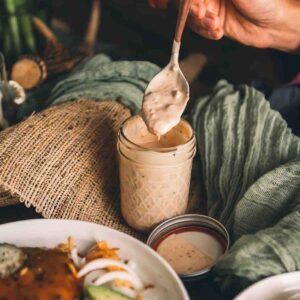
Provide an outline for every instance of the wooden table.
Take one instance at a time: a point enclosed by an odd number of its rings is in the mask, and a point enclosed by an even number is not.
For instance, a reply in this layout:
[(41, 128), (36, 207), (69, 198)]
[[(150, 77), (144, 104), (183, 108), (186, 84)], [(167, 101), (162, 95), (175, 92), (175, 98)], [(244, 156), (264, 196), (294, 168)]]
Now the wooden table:
[[(216, 286), (215, 287), (211, 280), (208, 276), (207, 278), (191, 283), (186, 284), (187, 289), (192, 300), (224, 300), (225, 298), (220, 295)], [(33, 208), (27, 208), (23, 205), (16, 205), (10, 206), (4, 208), (0, 208), (0, 224), (22, 220), (29, 219), (33, 219), (42, 218), (41, 214), (37, 214)]]

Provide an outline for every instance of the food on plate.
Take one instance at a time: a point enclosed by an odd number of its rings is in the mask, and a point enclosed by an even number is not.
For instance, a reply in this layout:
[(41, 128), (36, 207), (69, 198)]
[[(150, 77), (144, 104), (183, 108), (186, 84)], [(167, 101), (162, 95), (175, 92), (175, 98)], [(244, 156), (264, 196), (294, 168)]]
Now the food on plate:
[(90, 286), (86, 289), (89, 299), (94, 300), (131, 300), (134, 298), (130, 298), (115, 291), (114, 290), (104, 286)]
[(195, 272), (205, 268), (213, 264), (215, 262), (212, 258), (205, 254), (187, 240), (180, 236), (176, 234), (172, 234), (163, 240), (158, 246), (157, 251), (174, 269), (178, 274), (185, 274)]
[(85, 255), (79, 254), (75, 243), (72, 238), (69, 238), (67, 243), (58, 245), (55, 249), (39, 248), (19, 248), (13, 245), (4, 244), (0, 245), (0, 300), (23, 300), (27, 299), (44, 300), (52, 299), (59, 300), (142, 300), (166, 299), (163, 288), (158, 287), (142, 281), (136, 270), (136, 265), (134, 261), (122, 259), (119, 254), (119, 248), (110, 248), (106, 241), (97, 242)]
[(80, 299), (81, 289), (81, 281), (74, 276), (70, 268), (73, 264), (67, 254), (55, 249), (27, 248), (22, 248), (20, 249), (26, 256), (26, 260), (22, 263), (17, 270), (10, 272), (10, 274), (0, 280), (0, 299), (11, 300), (36, 299), (46, 300), (50, 299), (71, 300)]

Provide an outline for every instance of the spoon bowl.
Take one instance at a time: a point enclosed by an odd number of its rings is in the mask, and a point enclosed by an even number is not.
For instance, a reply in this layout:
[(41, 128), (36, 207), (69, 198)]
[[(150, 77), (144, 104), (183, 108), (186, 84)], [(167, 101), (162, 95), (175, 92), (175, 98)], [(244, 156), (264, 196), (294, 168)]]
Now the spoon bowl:
[(178, 54), (179, 44), (174, 40), (172, 55), (171, 59), (168, 65), (152, 79), (147, 88), (145, 94), (142, 109), (142, 116), (146, 123), (149, 131), (157, 135), (162, 135), (166, 133), (179, 123), (183, 112), (189, 99), (189, 85), (179, 66), (178, 59)]
[(169, 64), (151, 80), (145, 92), (142, 106), (141, 115), (145, 122), (149, 131), (159, 136), (165, 134), (180, 122), (181, 116), (184, 111), (189, 99), (189, 85), (179, 66), (179, 52), (181, 43), (181, 39), (183, 31), (190, 8), (192, 0), (182, 0), (180, 4), (175, 37), (173, 44), (171, 58)]

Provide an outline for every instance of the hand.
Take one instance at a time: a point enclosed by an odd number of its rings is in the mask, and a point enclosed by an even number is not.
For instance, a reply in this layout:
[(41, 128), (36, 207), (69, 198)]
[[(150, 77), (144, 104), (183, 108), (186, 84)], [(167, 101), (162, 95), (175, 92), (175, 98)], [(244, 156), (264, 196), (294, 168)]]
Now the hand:
[(296, 0), (193, 0), (189, 23), (190, 27), (196, 32), (204, 37), (215, 40), (221, 39), (224, 35), (244, 44), (261, 48), (272, 48), (290, 52), (299, 50), (300, 46), (300, 1)]

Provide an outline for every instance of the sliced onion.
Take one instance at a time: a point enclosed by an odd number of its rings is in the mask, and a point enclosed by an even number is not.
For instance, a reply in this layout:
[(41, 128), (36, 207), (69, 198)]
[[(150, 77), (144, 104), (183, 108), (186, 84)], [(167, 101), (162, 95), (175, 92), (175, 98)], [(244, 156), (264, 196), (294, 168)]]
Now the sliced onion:
[(84, 266), (86, 262), (86, 258), (84, 256), (82, 259), (81, 257), (80, 267)]
[(121, 262), (114, 260), (110, 259), (106, 259), (102, 258), (104, 259), (96, 259), (86, 264), (78, 273), (78, 277), (81, 277), (92, 271), (99, 269), (103, 269), (108, 267), (110, 266), (114, 266), (122, 268), (128, 272), (131, 272), (127, 265)]
[(129, 281), (132, 285), (134, 289), (141, 290), (143, 287), (143, 285), (140, 279), (136, 276), (132, 274), (124, 272), (125, 271), (112, 271), (114, 272), (109, 272), (99, 277), (94, 283), (96, 285), (102, 285), (108, 282), (119, 279)]
[(81, 264), (81, 259), (78, 254), (77, 248), (75, 246), (71, 251), (70, 255), (73, 262), (77, 268), (79, 268)]
[(107, 272), (103, 271), (105, 270), (97, 270), (93, 271), (86, 275), (84, 279), (84, 285), (85, 287), (91, 285), (93, 285), (95, 280)]

